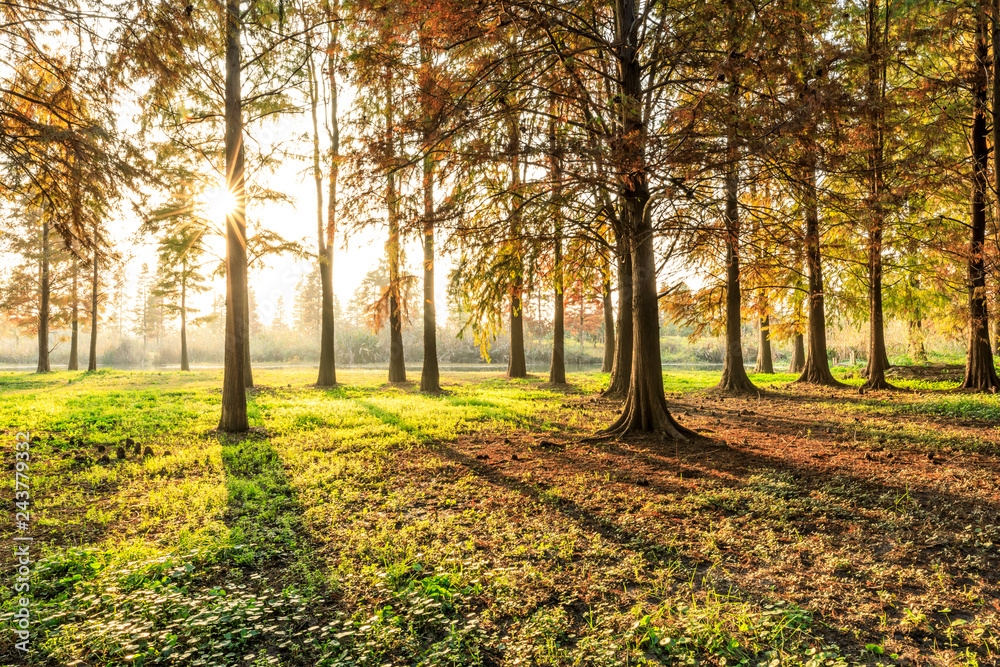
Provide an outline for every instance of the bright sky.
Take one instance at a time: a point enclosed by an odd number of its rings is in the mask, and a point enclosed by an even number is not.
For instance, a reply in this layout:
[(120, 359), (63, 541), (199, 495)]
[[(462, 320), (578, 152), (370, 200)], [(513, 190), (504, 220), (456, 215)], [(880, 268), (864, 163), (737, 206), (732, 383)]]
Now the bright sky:
[[(248, 201), (248, 219), (260, 221), (263, 226), (280, 234), (288, 240), (301, 240), (310, 253), (316, 251), (316, 192), (311, 173), (304, 173), (311, 163), (288, 157), (274, 174), (266, 177), (267, 187), (283, 192), (293, 201), (293, 205)], [(347, 304), (367, 273), (375, 267), (383, 254), (387, 231), (384, 227), (374, 227), (352, 236), (345, 247), (341, 234), (334, 252), (334, 291), (342, 307)], [(249, 281), (255, 295), (261, 320), (266, 326), (271, 324), (278, 297), (283, 299), (286, 316), (291, 320), (296, 287), (305, 274), (312, 270), (314, 262), (284, 256), (270, 258), (266, 267), (251, 271)], [(253, 141), (247, 141), (247, 150), (252, 151), (258, 145), (294, 136), (311, 135), (312, 125), (308, 114), (284, 116), (274, 123), (252, 129)], [(453, 264), (447, 258), (439, 256), (436, 266), (437, 320), (442, 323), (446, 320), (447, 275)], [(418, 276), (422, 285), (422, 248), (420, 239), (415, 237), (404, 241), (404, 270)], [(135, 249), (134, 271), (137, 276), (142, 262), (147, 262), (152, 270), (156, 266), (155, 239), (149, 237)], [(194, 298), (191, 305), (204, 313), (209, 311), (215, 294), (225, 295), (225, 281), (216, 278), (212, 291)], [(129, 212), (115, 226), (115, 236), (120, 241), (133, 236), (141, 221)], [(226, 197), (224, 191), (210, 194), (215, 201), (209, 203), (212, 217), (223, 227)], [(353, 94), (348, 86), (343, 86), (340, 95), (341, 115), (348, 113)], [(225, 250), (224, 239), (218, 237), (208, 245), (222, 257)], [(139, 112), (136, 104), (123, 106), (123, 120)], [(325, 132), (321, 125), (321, 151), (326, 151)], [(312, 148), (304, 143), (294, 148), (304, 152)], [(139, 291), (136, 284), (130, 293), (134, 298)]]

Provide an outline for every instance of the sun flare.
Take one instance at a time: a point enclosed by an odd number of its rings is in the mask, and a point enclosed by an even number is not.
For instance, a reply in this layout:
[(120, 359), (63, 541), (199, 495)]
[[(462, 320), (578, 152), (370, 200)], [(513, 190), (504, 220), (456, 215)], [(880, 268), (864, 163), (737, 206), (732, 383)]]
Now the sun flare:
[(215, 223), (224, 223), (227, 215), (234, 211), (236, 204), (236, 199), (232, 192), (225, 187), (220, 185), (207, 189), (204, 193), (203, 199), (206, 210), (206, 214), (211, 221)]

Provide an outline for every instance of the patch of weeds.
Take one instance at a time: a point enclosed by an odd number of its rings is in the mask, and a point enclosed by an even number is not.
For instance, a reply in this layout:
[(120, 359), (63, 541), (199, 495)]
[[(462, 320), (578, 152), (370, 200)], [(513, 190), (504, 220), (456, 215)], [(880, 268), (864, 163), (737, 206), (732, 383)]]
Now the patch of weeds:
[(357, 665), (382, 665), (386, 660), (404, 658), (423, 667), (437, 667), (480, 664), (486, 636), (474, 607), (475, 598), (482, 592), (480, 565), (471, 563), (443, 564), (428, 573), (420, 563), (398, 567), (381, 573), (375, 590), (377, 602), (369, 612), (358, 611), (353, 618), (340, 617), (329, 626), (330, 634), (317, 664), (333, 667), (345, 667)]

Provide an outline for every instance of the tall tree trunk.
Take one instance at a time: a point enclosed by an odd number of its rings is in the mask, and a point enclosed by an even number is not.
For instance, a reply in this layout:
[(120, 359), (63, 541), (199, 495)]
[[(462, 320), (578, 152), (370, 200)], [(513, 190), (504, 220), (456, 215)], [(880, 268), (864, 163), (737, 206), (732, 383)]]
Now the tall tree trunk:
[(879, 0), (868, 0), (866, 16), (866, 35), (868, 62), (869, 138), (871, 143), (868, 159), (868, 195), (869, 199), (868, 270), (870, 318), (869, 351), (865, 387), (871, 389), (892, 389), (885, 379), (885, 373), (888, 363), (884, 334), (884, 315), (882, 301), (882, 281), (883, 275), (882, 250), (885, 219), (883, 204), (884, 176), (884, 133), (883, 128), (886, 68), (884, 62), (889, 26), (888, 4), (886, 8), (884, 35), (879, 28)]
[(986, 6), (979, 4), (976, 8), (975, 71), (971, 84), (974, 97), (972, 139), (973, 176), (971, 206), (971, 236), (968, 253), (969, 320), (970, 340), (964, 379), (960, 388), (981, 391), (996, 391), (1000, 386), (992, 355), (989, 336), (989, 323), (985, 277), (985, 235), (987, 223), (986, 197), (989, 186), (987, 172), (989, 149), (987, 139), (987, 100), (989, 65), (988, 58)]
[(424, 160), (424, 217), (423, 232), (424, 276), (423, 333), (424, 355), (421, 377), (421, 392), (441, 392), (438, 360), (436, 330), (436, 315), (434, 266), (435, 262), (433, 179), (433, 158), (428, 154)]
[(804, 346), (805, 336), (801, 333), (796, 333), (793, 337), (793, 341), (792, 352), (789, 365), (789, 373), (801, 373), (805, 368), (805, 344)]
[(247, 354), (249, 334), (248, 327), (249, 309), (247, 275), (246, 230), (246, 194), (244, 174), (243, 130), (241, 96), (240, 28), (240, 5), (238, 0), (226, 0), (225, 44), (226, 56), (225, 115), (226, 185), (234, 200), (233, 210), (227, 213), (226, 238), (226, 270), (227, 302), (224, 373), (221, 412), (219, 430), (226, 432), (245, 432), (249, 429), (246, 399)]
[(425, 153), (423, 161), (423, 187), (424, 209), (423, 232), (424, 269), (423, 292), (423, 339), (424, 355), (421, 376), (421, 392), (441, 392), (437, 348), (436, 325), (435, 278), (434, 272), (435, 256), (435, 213), (433, 184), (435, 160), (433, 148), (435, 141), (431, 103), (433, 81), (429, 70), (432, 58), (428, 41), (421, 32), (420, 48), (422, 64), (424, 68), (421, 95), (422, 114), (424, 124), (423, 141)]
[(68, 366), (68, 370), (74, 371), (78, 370), (78, 346), (79, 314), (78, 287), (78, 259), (74, 257), (72, 263), (72, 310), (70, 356)]
[(181, 347), (181, 371), (190, 371), (190, 366), (188, 353), (186, 323), (186, 290), (187, 280), (186, 257), (182, 262), (181, 299), (180, 309), (181, 325), (180, 333)]
[(618, 272), (618, 290), (619, 294), (616, 330), (616, 344), (609, 386), (603, 393), (603, 397), (616, 400), (623, 400), (627, 397), (631, 374), (631, 367), (633, 355), (633, 309), (632, 290), (633, 282), (631, 253), (628, 239), (625, 233), (616, 231), (616, 256)]
[(395, 138), (393, 126), (392, 107), (393, 100), (392, 71), (387, 69), (386, 74), (386, 109), (385, 113), (386, 133), (386, 145), (390, 151), (389, 160), (390, 169), (387, 175), (387, 195), (389, 238), (386, 245), (389, 267), (389, 316), (390, 354), (388, 376), (389, 382), (406, 382), (406, 375), (403, 350), (400, 281), (400, 250), (399, 205), (395, 179)]
[[(726, 200), (725, 225), (726, 262), (727, 266), (726, 295), (726, 348), (722, 376), (715, 389), (727, 393), (740, 394), (759, 393), (747, 375), (743, 357), (741, 335), (741, 298), (739, 244), (740, 227), (739, 212), (739, 182), (738, 178), (739, 158), (734, 122), (730, 122), (727, 133), (727, 163), (725, 181)], [(735, 98), (735, 82), (730, 90), (731, 113), (735, 116), (737, 112)]]
[(564, 284), (562, 260), (562, 228), (561, 221), (557, 220), (554, 241), (555, 264), (554, 269), (554, 309), (553, 332), (553, 343), (549, 377), (550, 382), (556, 384), (562, 384), (566, 383), (565, 368), (565, 331)]
[(620, 160), (618, 164), (622, 207), (621, 226), (629, 238), (632, 259), (633, 345), (630, 383), (622, 414), (608, 429), (607, 433), (655, 432), (682, 441), (694, 433), (675, 422), (668, 409), (664, 392), (660, 345), (654, 243), (645, 159), (646, 137), (642, 111), (642, 69), (637, 59), (640, 52), (638, 40), (639, 17), (636, 12), (635, 0), (617, 0), (615, 7), (616, 44), (615, 48), (619, 77), (622, 118)]
[(50, 244), (50, 227), (48, 219), (43, 213), (41, 244), (40, 279), (40, 296), (39, 319), (37, 335), (38, 345), (38, 358), (36, 372), (41, 373), (50, 372), (48, 337), (50, 317), (50, 266), (49, 262)]
[[(336, 384), (334, 353), (332, 349), (333, 344), (332, 313), (332, 290), (331, 251), (327, 246), (327, 226), (324, 222), (323, 213), (323, 178), (321, 166), (318, 118), (319, 95), (317, 77), (312, 57), (311, 30), (306, 30), (306, 43), (309, 54), (308, 75), (312, 125), (313, 129), (313, 174), (316, 192), (317, 242), (317, 260), (321, 286), (321, 308), (320, 355), (317, 386), (328, 387)], [(332, 66), (330, 73), (334, 108), (336, 104), (335, 75)], [(336, 113), (334, 109), (334, 123), (336, 123)], [(327, 212), (331, 215), (332, 206)], [(329, 300), (330, 310), (326, 309)]]
[(554, 302), (553, 343), (549, 377), (550, 384), (566, 384), (565, 370), (564, 281), (563, 252), (563, 227), (561, 203), (561, 155), (559, 154), (555, 120), (557, 113), (555, 97), (553, 94), (550, 98), (549, 145), (550, 175), (553, 185), (551, 208), (554, 227)]
[(757, 361), (754, 371), (756, 373), (773, 374), (774, 372), (770, 333), (770, 316), (766, 309), (763, 316), (759, 321), (759, 344)]
[(97, 347), (99, 304), (99, 255), (98, 251), (99, 243), (99, 236), (96, 222), (94, 222), (93, 241), (94, 246), (93, 255), (91, 318), (90, 345), (88, 363), (88, 371), (97, 371)]
[(330, 122), (328, 128), (329, 140), (330, 174), (328, 183), (327, 218), (325, 232), (319, 229), (318, 248), (318, 258), (320, 270), (322, 295), (320, 357), (317, 386), (328, 387), (337, 385), (336, 367), (334, 295), (332, 285), (332, 276), (337, 216), (339, 164), (339, 122), (338, 93), (336, 75), (336, 55), (338, 47), (339, 23), (334, 15), (339, 7), (339, 2), (333, 2), (332, 14), (328, 15), (330, 36), (327, 52), (327, 73), (330, 90)]
[(601, 372), (611, 372), (613, 366), (616, 342), (614, 314), (611, 292), (610, 267), (610, 260), (607, 260), (605, 266), (605, 276), (602, 282), (602, 295), (604, 326), (604, 351)]
[[(905, 287), (905, 303), (907, 311), (907, 353), (912, 363), (917, 364), (926, 363), (927, 359), (923, 338), (922, 315), (917, 293), (920, 287), (920, 277), (918, 271), (911, 266), (908, 271)], [(907, 253), (912, 257), (916, 256), (917, 246), (915, 241), (911, 240), (907, 246)]]
[(809, 155), (803, 173), (805, 224), (805, 248), (808, 271), (808, 294), (809, 344), (805, 367), (797, 381), (828, 386), (843, 386), (840, 382), (834, 379), (830, 370), (826, 344), (824, 298), (821, 262), (821, 250), (816, 183), (815, 155)]
[[(792, 351), (788, 373), (801, 373), (805, 368), (805, 356), (804, 335), (801, 329), (803, 324), (804, 316), (803, 312), (805, 299), (803, 295), (806, 291), (802, 281), (801, 272), (796, 280), (795, 295), (793, 296), (794, 304), (795, 332), (793, 339)], [(803, 269), (803, 260), (801, 244), (797, 244), (797, 268)]]
[[(1000, 0), (992, 0), (992, 18), (991, 29), (993, 62), (992, 77), (992, 112), (994, 175), (994, 192), (997, 196), (996, 202), (996, 213), (1000, 216), (1000, 154), (1000, 107), (1000, 45)], [(1000, 355), (1000, 271), (994, 271), (997, 275), (994, 296), (994, 308), (992, 350), (994, 356)], [(994, 221), (994, 227), (999, 238), (1000, 236), (1000, 222)], [(995, 260), (1000, 264), (1000, 257)]]
[(512, 185), (511, 241), (514, 245), (513, 270), (515, 275), (511, 291), (511, 301), (509, 325), (510, 329), (510, 352), (507, 373), (509, 378), (523, 378), (527, 376), (524, 342), (523, 311), (523, 260), (521, 252), (521, 222), (522, 210), (520, 150), (520, 136), (519, 119), (512, 113), (508, 119), (510, 131), (510, 151)]

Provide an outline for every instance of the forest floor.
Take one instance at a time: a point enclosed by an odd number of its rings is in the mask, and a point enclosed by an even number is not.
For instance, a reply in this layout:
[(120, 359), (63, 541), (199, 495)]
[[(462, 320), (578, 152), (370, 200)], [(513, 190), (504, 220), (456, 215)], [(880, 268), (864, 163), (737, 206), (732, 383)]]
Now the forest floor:
[[(316, 390), (312, 371), (258, 371), (249, 406), (253, 432), (238, 438), (216, 433), (221, 373), (61, 372), (45, 375), (0, 373), (3, 497), (13, 498), (15, 431), (31, 430), (31, 528), (14, 533), (14, 506), (0, 528), (0, 626), (9, 627), (16, 607), (13, 537), (32, 535), (30, 665), (621, 665), (664, 664), (822, 666), (849, 665), (1000, 665), (1000, 397), (942, 392), (949, 385), (900, 380), (917, 393), (869, 393), (791, 385), (789, 375), (752, 376), (765, 393), (749, 399), (723, 398), (706, 391), (718, 378), (711, 372), (666, 373), (667, 399), (678, 420), (704, 437), (682, 444), (652, 438), (586, 439), (615, 416), (619, 406), (598, 396), (605, 374), (571, 375), (568, 387), (552, 387), (540, 377), (514, 381), (489, 373), (445, 374), (443, 396), (420, 395), (417, 384), (384, 385), (382, 373), (346, 370), (337, 389)], [(0, 664), (23, 662), (7, 629), (0, 636)], [(153, 451), (149, 457), (115, 450), (126, 437)]]

